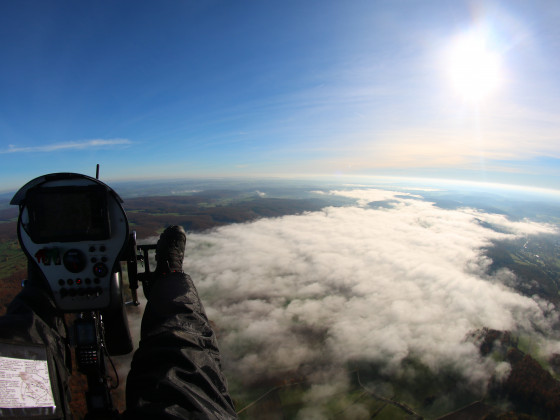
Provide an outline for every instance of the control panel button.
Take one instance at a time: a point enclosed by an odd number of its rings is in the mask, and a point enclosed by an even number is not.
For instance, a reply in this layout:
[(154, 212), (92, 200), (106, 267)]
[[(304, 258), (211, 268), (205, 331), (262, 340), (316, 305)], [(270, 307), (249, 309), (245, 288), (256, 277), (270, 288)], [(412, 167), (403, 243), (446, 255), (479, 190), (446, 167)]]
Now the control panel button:
[(52, 259), (55, 265), (61, 265), (61, 260), (60, 253), (58, 248), (53, 248), (50, 252)]
[(100, 263), (95, 264), (93, 268), (93, 274), (97, 277), (104, 277), (108, 274), (108, 270), (107, 266), (103, 263), (99, 262)]
[(42, 248), (37, 251), (34, 255), (36, 259), (38, 264), (42, 264), (48, 267), (52, 262), (55, 265), (60, 265), (61, 261), (60, 254), (58, 248)]
[(84, 254), (81, 250), (77, 249), (70, 249), (64, 254), (63, 259), (63, 264), (67, 270), (73, 273), (78, 273), (84, 270), (86, 266), (87, 262), (86, 258)]
[(41, 263), (46, 264), (46, 249), (39, 249), (35, 254), (35, 258), (37, 259), (37, 263)]

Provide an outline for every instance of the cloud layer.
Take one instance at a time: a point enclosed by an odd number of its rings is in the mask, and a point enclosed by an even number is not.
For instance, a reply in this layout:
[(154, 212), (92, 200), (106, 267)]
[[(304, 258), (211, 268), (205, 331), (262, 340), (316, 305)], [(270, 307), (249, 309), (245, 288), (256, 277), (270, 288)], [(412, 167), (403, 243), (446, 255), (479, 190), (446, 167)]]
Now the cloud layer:
[(0, 150), (0, 154), (20, 153), (41, 152), (51, 152), (69, 150), (81, 150), (95, 148), (104, 148), (116, 146), (127, 146), (133, 143), (127, 139), (93, 139), (91, 140), (77, 141), (58, 143), (40, 146), (26, 146), (20, 147), (10, 144), (7, 149)]
[[(490, 263), (481, 250), (493, 241), (552, 231), (549, 226), (528, 222), (511, 222), (501, 215), (487, 214), (470, 209), (443, 210), (410, 194), (360, 189), (351, 191), (334, 191), (330, 193), (355, 198), (357, 203), (354, 207), (328, 207), (321, 211), (223, 227), (210, 233), (189, 235), (185, 266), (197, 285), (210, 318), (217, 324), (222, 352), (230, 375), (250, 382), (294, 372), (320, 382), (329, 382), (328, 372), (341, 371), (349, 361), (366, 360), (381, 365), (387, 373), (398, 373), (404, 358), (414, 357), (434, 371), (450, 366), (462, 374), (473, 386), (482, 387), (498, 366), (481, 359), (475, 345), (465, 339), (468, 332), (481, 327), (514, 330), (537, 337), (533, 330), (550, 331), (557, 314), (551, 315), (546, 303), (523, 296), (504, 286), (513, 274), (504, 270), (490, 277), (485, 271)], [(367, 203), (390, 199), (392, 207), (374, 208)]]

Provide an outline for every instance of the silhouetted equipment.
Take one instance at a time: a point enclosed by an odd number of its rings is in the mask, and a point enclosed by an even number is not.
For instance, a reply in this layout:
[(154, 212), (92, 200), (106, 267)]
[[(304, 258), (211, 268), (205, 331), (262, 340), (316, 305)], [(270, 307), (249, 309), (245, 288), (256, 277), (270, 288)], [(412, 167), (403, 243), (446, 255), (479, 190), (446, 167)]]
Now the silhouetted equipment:
[[(137, 294), (138, 282), (150, 277), (149, 250), (155, 249), (155, 245), (136, 245), (136, 232), (130, 232), (127, 218), (118, 194), (98, 179), (99, 171), (97, 166), (96, 178), (74, 173), (55, 173), (41, 176), (30, 181), (18, 191), (10, 203), (19, 206), (18, 233), (19, 242), (31, 265), (33, 273), (42, 277), (43, 283), (48, 285), (58, 308), (66, 313), (79, 313), (73, 327), (75, 352), (79, 370), (88, 376), (88, 418), (112, 418), (118, 415), (112, 404), (106, 363), (110, 355), (123, 355), (131, 352), (133, 348), (123, 297), (123, 283), (121, 263), (126, 261), (133, 305), (139, 305)], [(137, 263), (140, 259), (146, 268), (142, 274), (138, 272)]]

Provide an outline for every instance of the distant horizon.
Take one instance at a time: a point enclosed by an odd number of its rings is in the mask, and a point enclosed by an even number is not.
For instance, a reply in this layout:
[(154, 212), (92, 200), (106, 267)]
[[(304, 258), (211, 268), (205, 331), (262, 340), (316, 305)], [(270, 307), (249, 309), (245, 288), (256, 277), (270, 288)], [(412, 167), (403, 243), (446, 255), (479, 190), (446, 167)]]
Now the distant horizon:
[[(494, 182), (486, 182), (457, 179), (387, 176), (364, 175), (360, 176), (354, 175), (333, 175), (283, 176), (263, 176), (259, 177), (253, 176), (186, 176), (151, 178), (127, 178), (105, 179), (101, 173), (100, 180), (109, 186), (115, 188), (117, 193), (119, 184), (141, 184), (145, 182), (149, 184), (161, 184), (187, 182), (222, 183), (248, 182), (257, 184), (271, 182), (293, 182), (326, 183), (333, 186), (338, 185), (342, 187), (377, 188), (389, 189), (393, 188), (413, 190), (417, 188), (423, 190), (437, 187), (443, 191), (454, 189), (462, 190), (466, 189), (497, 193), (504, 193), (509, 191), (547, 197), (553, 200), (560, 200), (560, 189)], [(16, 188), (0, 190), (1, 195), (14, 194), (28, 182), (37, 177), (32, 177)], [(85, 174), (94, 178), (95, 174)]]

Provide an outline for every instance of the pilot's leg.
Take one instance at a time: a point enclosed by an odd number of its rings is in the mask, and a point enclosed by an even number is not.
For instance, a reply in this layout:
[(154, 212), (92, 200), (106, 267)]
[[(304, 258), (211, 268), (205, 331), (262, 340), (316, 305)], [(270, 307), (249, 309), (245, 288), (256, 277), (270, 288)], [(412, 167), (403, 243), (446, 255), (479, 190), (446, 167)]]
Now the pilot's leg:
[(185, 235), (182, 228), (170, 227), (162, 234), (156, 251), (158, 262), (157, 277), (148, 295), (148, 302), (142, 321), (140, 345), (134, 356), (127, 382), (127, 418), (179, 418), (236, 418), (236, 414), (227, 389), (227, 382), (222, 372), (216, 338), (190, 276), (182, 272)]

